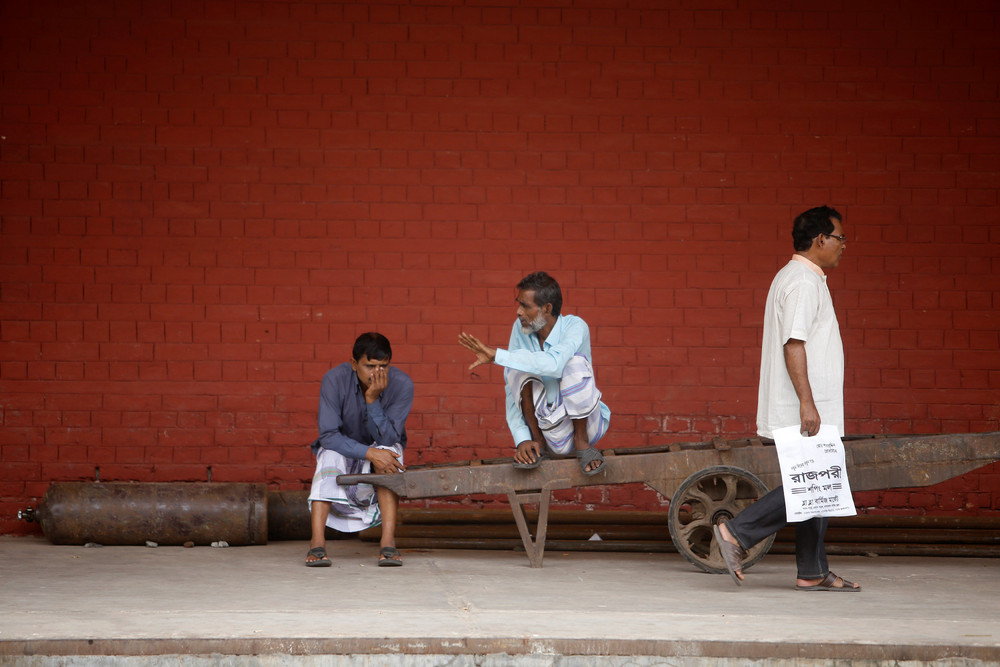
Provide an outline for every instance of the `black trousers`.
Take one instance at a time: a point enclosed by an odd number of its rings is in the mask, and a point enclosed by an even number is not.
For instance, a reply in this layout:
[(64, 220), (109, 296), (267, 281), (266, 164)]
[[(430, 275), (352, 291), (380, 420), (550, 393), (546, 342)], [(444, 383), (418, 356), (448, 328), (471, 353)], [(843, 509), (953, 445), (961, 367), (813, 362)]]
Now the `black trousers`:
[[(726, 523), (726, 527), (744, 549), (749, 549), (770, 535), (790, 524), (787, 520), (783, 488), (779, 486), (766, 494), (733, 519)], [(815, 579), (825, 577), (829, 572), (824, 540), (829, 520), (825, 516), (791, 524), (795, 526), (797, 577), (803, 579)]]

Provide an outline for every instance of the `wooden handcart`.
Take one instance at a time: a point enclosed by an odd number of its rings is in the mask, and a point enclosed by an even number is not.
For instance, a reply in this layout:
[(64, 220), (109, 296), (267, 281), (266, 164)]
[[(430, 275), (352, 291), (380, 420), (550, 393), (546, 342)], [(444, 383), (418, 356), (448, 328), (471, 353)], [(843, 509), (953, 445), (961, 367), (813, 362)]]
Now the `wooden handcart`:
[[(514, 470), (511, 458), (412, 467), (397, 474), (340, 475), (337, 482), (343, 485), (366, 483), (389, 488), (402, 497), (413, 499), (481, 494), (507, 495), (531, 567), (542, 567), (552, 491), (576, 487), (642, 482), (670, 500), (668, 526), (675, 547), (689, 562), (708, 572), (721, 573), (727, 570), (713, 542), (712, 526), (733, 517), (781, 481), (777, 458), (771, 441), (753, 438), (603, 451), (607, 464), (603, 473), (585, 477), (574, 458), (544, 460), (536, 470)], [(990, 433), (910, 436), (851, 436), (844, 438), (849, 481), (853, 491), (930, 486), (963, 474), (1000, 459), (1000, 431)], [(744, 567), (750, 567), (764, 557), (773, 542), (773, 536), (750, 549)], [(526, 505), (538, 505), (538, 518), (533, 531), (523, 511)]]

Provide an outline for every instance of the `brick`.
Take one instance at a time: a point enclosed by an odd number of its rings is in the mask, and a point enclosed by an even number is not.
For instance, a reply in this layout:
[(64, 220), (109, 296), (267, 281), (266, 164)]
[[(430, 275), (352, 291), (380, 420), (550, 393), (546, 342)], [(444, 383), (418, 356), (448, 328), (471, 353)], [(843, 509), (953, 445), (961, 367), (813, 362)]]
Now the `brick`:
[[(317, 380), (363, 328), (387, 330), (422, 389), (411, 420), (415, 461), (509, 453), (499, 369), (485, 370), (471, 383), (454, 332), (466, 327), (502, 344), (509, 334), (511, 285), (528, 270), (545, 267), (564, 281), (569, 309), (589, 319), (603, 389), (617, 417), (607, 442), (624, 444), (752, 430), (752, 412), (765, 288), (789, 253), (786, 224), (798, 209), (824, 201), (846, 210), (852, 240), (843, 264), (830, 278), (848, 352), (849, 427), (881, 430), (997, 429), (997, 295), (988, 279), (1000, 269), (990, 250), (1000, 238), (985, 222), (995, 206), (996, 121), (968, 109), (995, 99), (996, 65), (946, 45), (988, 43), (981, 15), (959, 7), (943, 43), (936, 14), (917, 8), (902, 26), (849, 6), (828, 13), (615, 10), (602, 0), (585, 8), (374, 5), (151, 6), (132, 12), (163, 27), (92, 44), (60, 27), (47, 38), (17, 41), (18, 67), (0, 58), (8, 99), (0, 115), (12, 129), (2, 146), (4, 291), (0, 292), (0, 373), (17, 388), (1, 414), (6, 440), (68, 442), (75, 428), (91, 443), (82, 457), (118, 456), (121, 475), (134, 479), (199, 478), (209, 464), (234, 478), (259, 475), (278, 485), (304, 483), (281, 469), (277, 446), (251, 467), (231, 458), (236, 432), (260, 446), (312, 436)], [(134, 429), (139, 439), (202, 439), (162, 452), (118, 443)], [(562, 492), (562, 504), (609, 503), (605, 488)], [(830, 30), (865, 49), (807, 49)], [(998, 506), (962, 491), (947, 503), (979, 511)], [(929, 501), (915, 492), (899, 505), (892, 495), (882, 509), (902, 513)], [(77, 55), (76, 71), (65, 71), (52, 53), (70, 44)], [(627, 489), (614, 499), (630, 507), (659, 502)], [(648, 385), (656, 398), (628, 399), (628, 387)], [(925, 46), (918, 54), (894, 47), (916, 37)], [(665, 118), (653, 103), (667, 98), (677, 112)], [(125, 71), (137, 54), (145, 78)]]

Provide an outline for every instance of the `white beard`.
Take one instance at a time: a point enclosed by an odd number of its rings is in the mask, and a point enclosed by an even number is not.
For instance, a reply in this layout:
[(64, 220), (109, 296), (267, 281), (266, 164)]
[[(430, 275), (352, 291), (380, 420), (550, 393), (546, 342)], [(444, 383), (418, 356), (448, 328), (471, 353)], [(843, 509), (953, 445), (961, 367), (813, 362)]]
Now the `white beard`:
[(528, 335), (538, 332), (545, 326), (546, 322), (544, 316), (540, 314), (536, 319), (532, 321), (527, 325), (522, 325), (521, 330), (523, 334)]

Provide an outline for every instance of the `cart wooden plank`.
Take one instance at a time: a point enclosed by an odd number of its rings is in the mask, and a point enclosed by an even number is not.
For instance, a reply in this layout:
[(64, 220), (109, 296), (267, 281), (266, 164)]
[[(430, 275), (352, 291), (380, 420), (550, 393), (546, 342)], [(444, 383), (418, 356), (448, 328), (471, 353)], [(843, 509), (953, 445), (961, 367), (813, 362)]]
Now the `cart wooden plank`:
[[(404, 472), (387, 475), (339, 475), (338, 484), (368, 483), (389, 488), (405, 498), (422, 498), (477, 494), (506, 494), (510, 492), (549, 490), (586, 486), (644, 482), (667, 497), (690, 475), (709, 466), (724, 465), (738, 467), (752, 472), (771, 488), (781, 480), (772, 442), (758, 439), (745, 439), (713, 443), (684, 443), (667, 447), (605, 450), (607, 466), (604, 472), (594, 476), (584, 476), (574, 458), (550, 459), (533, 471), (515, 470), (511, 458), (411, 467)], [(929, 486), (966, 473), (1000, 459), (1000, 432), (972, 434), (849, 437), (844, 439), (850, 484), (854, 491)]]
[[(597, 475), (587, 476), (582, 473), (575, 458), (556, 458), (545, 461), (535, 470), (516, 470), (510, 458), (410, 467), (404, 472), (392, 474), (340, 475), (337, 482), (343, 485), (367, 483), (391, 489), (400, 496), (414, 499), (482, 494), (507, 495), (532, 566), (541, 567), (550, 495), (554, 490), (578, 487), (642, 482), (668, 498), (694, 473), (716, 466), (728, 466), (753, 473), (769, 489), (780, 483), (779, 465), (771, 441), (755, 438), (737, 440), (674, 444), (658, 447), (605, 450), (606, 469)], [(855, 436), (844, 438), (848, 476), (853, 491), (930, 486), (964, 474), (1000, 459), (1000, 432), (962, 434), (886, 436)], [(525, 518), (523, 505), (539, 505), (539, 517), (533, 536)]]

